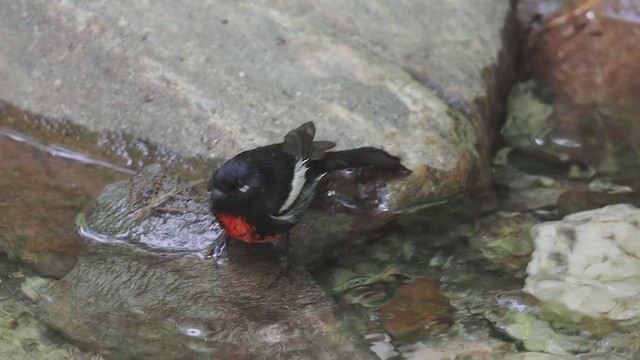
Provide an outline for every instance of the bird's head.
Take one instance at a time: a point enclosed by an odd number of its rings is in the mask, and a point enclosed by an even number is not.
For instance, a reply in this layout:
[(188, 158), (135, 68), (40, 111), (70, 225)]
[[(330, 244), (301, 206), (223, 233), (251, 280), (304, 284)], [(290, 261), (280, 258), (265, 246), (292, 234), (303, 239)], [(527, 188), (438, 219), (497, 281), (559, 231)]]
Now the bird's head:
[(209, 185), (209, 190), (211, 193), (211, 207), (214, 213), (221, 212), (233, 212), (248, 208), (254, 199), (262, 192), (263, 184), (259, 171), (245, 162), (232, 159), (216, 170), (211, 179)]

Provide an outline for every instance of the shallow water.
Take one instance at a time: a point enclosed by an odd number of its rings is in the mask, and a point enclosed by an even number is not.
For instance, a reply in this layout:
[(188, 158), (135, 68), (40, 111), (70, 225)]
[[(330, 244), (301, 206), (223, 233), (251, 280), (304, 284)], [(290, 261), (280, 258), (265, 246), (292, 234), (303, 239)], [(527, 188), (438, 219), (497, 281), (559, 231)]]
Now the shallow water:
[[(565, 324), (556, 329), (537, 307), (535, 299), (521, 291), (525, 277), (524, 269), (533, 249), (527, 230), (540, 221), (560, 218), (555, 209), (557, 196), (568, 189), (588, 189), (589, 180), (571, 179), (553, 161), (549, 164), (556, 179), (519, 172), (520, 167), (497, 161), (496, 166), (496, 191), (460, 197), (419, 210), (378, 234), (372, 234), (368, 243), (348, 246), (329, 262), (313, 270), (312, 274), (319, 285), (339, 303), (340, 309), (377, 357), (383, 359), (417, 359), (444, 356), (483, 354), (484, 358), (504, 358), (520, 350), (551, 352), (562, 356), (579, 353), (608, 354), (628, 358), (637, 350), (628, 342), (635, 332), (591, 325), (588, 332), (580, 331), (575, 325)], [(3, 175), (0, 179), (0, 233), (6, 266), (19, 266), (19, 276), (29, 280), (35, 275), (57, 279), (73, 268), (84, 246), (76, 232), (74, 218), (91, 204), (106, 185), (129, 177), (133, 170), (95, 155), (91, 156), (44, 143), (4, 127), (0, 132), (0, 165)], [(101, 263), (107, 254), (116, 254), (109, 249), (96, 252), (90, 262), (85, 259), (83, 267)], [(527, 190), (540, 202), (534, 204), (526, 200)], [(172, 319), (178, 323), (201, 323), (193, 319)], [(521, 333), (522, 326), (538, 329), (530, 333)], [(21, 292), (14, 291), (6, 294), (9, 300)], [(202, 342), (199, 352), (213, 345)], [(43, 338), (61, 340), (45, 332)], [(254, 317), (264, 316), (256, 309)], [(59, 347), (47, 348), (53, 354)], [(97, 351), (92, 345), (84, 350)], [(128, 353), (126, 348), (119, 355)]]
[[(301, 297), (293, 302), (300, 305), (309, 293), (328, 313), (291, 322), (286, 307), (270, 310), (278, 289), (263, 290), (262, 271), (254, 277), (241, 275), (253, 270), (240, 262), (215, 265), (171, 252), (150, 256), (103, 244), (86, 252), (87, 243), (76, 234), (75, 215), (88, 209), (106, 185), (124, 179), (151, 162), (160, 162), (190, 180), (205, 178), (212, 165), (201, 159), (187, 159), (124, 133), (94, 133), (70, 123), (35, 116), (7, 104), (0, 104), (0, 250), (6, 257), (0, 259), (0, 328), (1, 338), (18, 339), (19, 346), (5, 358), (14, 358), (26, 349), (42, 358), (60, 358), (61, 351), (83, 359), (97, 352), (109, 358), (133, 353), (140, 344), (112, 345), (108, 352), (101, 348), (100, 333), (89, 334), (87, 342), (77, 341), (78, 349), (64, 341), (36, 318), (51, 324), (52, 316), (38, 316), (33, 303), (44, 299), (57, 313), (59, 323), (71, 319), (74, 326), (86, 321), (55, 300), (70, 295), (57, 280), (74, 268), (71, 283), (90, 290), (94, 272), (97, 282), (121, 274), (143, 273), (136, 286), (153, 277), (159, 284), (172, 275), (182, 284), (174, 288), (195, 294), (189, 301), (202, 306), (188, 307), (189, 317), (177, 318), (186, 299), (172, 298), (169, 290), (150, 288), (162, 309), (147, 306), (144, 292), (136, 292), (127, 305), (105, 285), (99, 297), (83, 303), (86, 312), (116, 323), (115, 330), (135, 337), (136, 329), (144, 329), (143, 340), (152, 342), (167, 327), (177, 335), (167, 347), (186, 347), (201, 355), (220, 350), (238, 354), (244, 350), (220, 341), (212, 334), (226, 334), (256, 342), (271, 341), (281, 347), (304, 347), (315, 340), (288, 336), (332, 327), (346, 316), (357, 337), (341, 339), (358, 343), (362, 338), (379, 359), (448, 359), (452, 358), (513, 359), (537, 358), (566, 359), (631, 359), (639, 357), (638, 324), (596, 319), (569, 320), (546, 310), (539, 301), (522, 290), (534, 246), (528, 229), (541, 222), (560, 219), (567, 214), (622, 202), (640, 205), (640, 166), (637, 161), (636, 127), (632, 111), (615, 112), (616, 100), (632, 94), (622, 105), (637, 106), (637, 77), (619, 93), (598, 88), (619, 83), (593, 84), (595, 74), (633, 74), (633, 67), (617, 66), (615, 60), (634, 64), (638, 51), (625, 53), (598, 52), (598, 57), (589, 56), (589, 44), (603, 45), (607, 39), (593, 23), (604, 28), (613, 26), (614, 35), (638, 24), (627, 17), (606, 19), (596, 7), (588, 18), (590, 8), (558, 17), (550, 26), (532, 32), (556, 47), (539, 49), (529, 64), (539, 84), (521, 83), (515, 107), (528, 105), (515, 121), (502, 130), (510, 146), (498, 151), (494, 160), (494, 186), (481, 193), (465, 194), (400, 215), (397, 221), (357, 242), (347, 244), (309, 274), (301, 270), (299, 283)], [(265, 296), (257, 303), (244, 303), (241, 296), (225, 305), (241, 318), (278, 324), (248, 331), (208, 314), (198, 312), (223, 290), (214, 287), (198, 292), (184, 284), (200, 284), (221, 273), (230, 278), (240, 294)], [(565, 63), (547, 64), (544, 55), (567, 49), (576, 49)], [(270, 251), (270, 257), (256, 257), (268, 269), (279, 262)], [(55, 329), (72, 340), (82, 336), (84, 329), (77, 325), (73, 333)], [(40, 286), (57, 289), (52, 295), (29, 289)], [(584, 2), (594, 6), (606, 6), (610, 0)], [(171, 212), (162, 215), (168, 228), (172, 225)], [(19, 337), (16, 330), (24, 326), (29, 336)], [(593, 59), (604, 59), (611, 65), (603, 68)], [(577, 88), (583, 103), (573, 105)], [(316, 283), (330, 298), (320, 298)], [(92, 308), (101, 301), (111, 308)], [(543, 120), (536, 116), (546, 111), (551, 115)], [(179, 264), (168, 273), (162, 272), (172, 264)], [(517, 119), (529, 119), (523, 129)], [(123, 288), (127, 288), (128, 279), (120, 279)], [(626, 41), (638, 43), (637, 34)], [(155, 311), (147, 319), (146, 308)], [(276, 320), (286, 318), (286, 327)], [(577, 68), (588, 74), (570, 72)], [(599, 92), (613, 95), (600, 97)]]

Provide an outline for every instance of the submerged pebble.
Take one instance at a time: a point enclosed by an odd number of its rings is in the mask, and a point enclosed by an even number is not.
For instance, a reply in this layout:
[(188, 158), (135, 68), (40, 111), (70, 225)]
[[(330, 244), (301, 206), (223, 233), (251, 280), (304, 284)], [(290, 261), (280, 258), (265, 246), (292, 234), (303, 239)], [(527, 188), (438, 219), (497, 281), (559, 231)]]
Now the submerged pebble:
[(562, 221), (547, 222), (534, 227), (531, 232), (535, 243), (535, 250), (527, 269), (528, 276), (526, 280), (525, 290), (543, 302), (569, 309), (579, 320), (582, 316), (622, 321), (639, 321), (640, 314), (640, 210), (629, 204), (618, 204), (566, 216)]

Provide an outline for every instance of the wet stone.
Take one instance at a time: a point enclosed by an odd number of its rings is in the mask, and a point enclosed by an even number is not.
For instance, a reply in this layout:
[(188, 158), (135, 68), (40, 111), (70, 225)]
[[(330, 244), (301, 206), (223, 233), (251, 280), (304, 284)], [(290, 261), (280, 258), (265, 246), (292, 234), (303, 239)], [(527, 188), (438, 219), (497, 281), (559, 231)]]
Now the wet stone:
[(39, 300), (39, 296), (33, 287), (46, 286), (54, 281), (32, 275), (28, 272), (23, 272), (19, 265), (6, 263), (6, 259), (0, 259), (0, 359), (66, 360), (102, 360), (100, 356), (90, 352), (86, 352), (77, 347), (66, 342), (57, 334), (38, 320), (34, 315), (34, 302)]
[(528, 266), (525, 290), (543, 302), (545, 306), (567, 318), (579, 321), (583, 318), (603, 319), (622, 324), (637, 324), (640, 320), (639, 283), (640, 273), (640, 210), (629, 204), (616, 204), (593, 210), (571, 214), (558, 221), (542, 223), (533, 228), (531, 233), (535, 243), (535, 250)]
[(532, 358), (555, 359), (633, 359), (638, 352), (638, 346), (637, 342), (638, 330), (623, 331), (614, 324), (608, 324), (601, 321), (589, 322), (572, 322), (556, 314), (545, 311), (536, 299), (522, 290), (503, 292), (493, 292), (488, 294), (482, 316), (491, 323), (496, 334), (500, 334), (504, 338), (510, 338), (518, 344), (520, 348), (527, 350), (529, 355), (516, 356), (512, 354), (503, 354), (504, 359)]
[(529, 16), (538, 11), (546, 16), (527, 35), (524, 48), (524, 71), (531, 79), (513, 87), (509, 99), (509, 114), (502, 132), (507, 142), (514, 146), (532, 146), (549, 153), (587, 163), (600, 173), (615, 173), (629, 177), (637, 176), (637, 159), (640, 148), (637, 115), (640, 105), (637, 94), (640, 89), (640, 73), (637, 66), (640, 59), (640, 10), (634, 1), (618, 0), (599, 0), (595, 1), (522, 1), (519, 5)]
[(418, 278), (398, 289), (391, 302), (379, 310), (383, 327), (393, 338), (402, 339), (415, 338), (423, 334), (441, 332), (451, 324), (452, 307), (447, 299), (440, 293), (440, 283), (437, 279), (423, 278)]
[(487, 309), (487, 301), (483, 294), (492, 289), (519, 289), (522, 282), (507, 272), (487, 271), (484, 264), (472, 260), (468, 253), (466, 242), (450, 238), (448, 233), (406, 236), (401, 230), (377, 237), (376, 241), (355, 249), (345, 248), (333, 266), (315, 270), (314, 274), (323, 285), (332, 289), (336, 297), (356, 313), (350, 318), (377, 350), (382, 359), (394, 354), (400, 354), (401, 358), (453, 358), (481, 354), (488, 356), (494, 352), (515, 351), (515, 345), (491, 336), (491, 330), (485, 320), (469, 316), (471, 309)]
[(640, 207), (640, 194), (636, 192), (629, 192), (613, 193), (590, 191), (566, 191), (558, 198), (557, 203), (558, 213), (563, 216), (579, 212), (600, 208), (609, 205), (623, 203), (631, 204), (637, 207)]
[(567, 189), (572, 187), (572, 183), (537, 174), (530, 174), (522, 171), (512, 164), (509, 163), (509, 155), (514, 149), (507, 147), (502, 149), (498, 152), (494, 161), (494, 182), (498, 190), (498, 194), (501, 199), (498, 208), (505, 211), (515, 212), (522, 211), (520, 212), (554, 207), (559, 196)]
[(537, 145), (536, 140), (541, 141), (552, 130), (551, 126), (548, 122), (548, 118), (552, 113), (553, 109), (551, 105), (540, 100), (532, 94), (535, 88), (535, 82), (531, 80), (514, 85), (511, 90), (508, 100), (508, 118), (501, 130), (502, 137), (511, 145), (521, 147), (529, 147)]
[(530, 228), (539, 222), (534, 216), (527, 214), (499, 212), (481, 219), (472, 224), (464, 224), (452, 231), (451, 236), (455, 237), (462, 236), (468, 239), (471, 252), (478, 254), (480, 258), (488, 261), (489, 268), (497, 269), (510, 272), (520, 272), (524, 277), (524, 270), (530, 259), (530, 255), (533, 250), (533, 241), (529, 234)]
[(531, 351), (539, 351), (552, 354), (565, 355), (578, 352), (586, 352), (595, 348), (595, 342), (587, 337), (576, 336), (556, 330), (551, 323), (540, 318), (539, 314), (536, 314), (536, 308), (532, 306), (535, 302), (524, 294), (515, 292), (510, 294), (500, 294), (492, 299), (493, 305), (490, 310), (484, 313), (485, 318), (492, 323), (496, 331), (520, 342), (525, 349)]
[(97, 199), (92, 211), (87, 217), (88, 227), (81, 227), (81, 234), (100, 242), (120, 242), (141, 247), (169, 250), (179, 250), (204, 251), (216, 239), (221, 235), (221, 228), (214, 221), (210, 213), (206, 198), (196, 196), (195, 186), (204, 182), (198, 180), (190, 182), (182, 181), (175, 176), (171, 175), (158, 165), (152, 165), (145, 168), (129, 180), (107, 186), (101, 196)]
[(303, 269), (295, 267), (282, 274), (283, 265), (269, 244), (263, 246), (234, 242), (228, 246), (226, 255), (216, 261), (203, 261), (202, 252), (221, 234), (215, 229), (211, 229), (213, 217), (205, 213), (207, 206), (207, 197), (190, 183), (176, 178), (158, 166), (150, 166), (132, 178), (109, 186), (98, 199), (92, 211), (83, 219), (79, 219), (80, 230), (85, 236), (85, 247), (76, 265), (64, 278), (52, 285), (39, 288), (40, 296), (38, 317), (49, 326), (85, 348), (99, 353), (106, 359), (169, 358), (272, 358), (334, 359), (345, 353), (352, 353), (354, 358), (369, 358), (369, 353), (360, 346), (358, 338), (339, 320), (334, 303), (317, 287), (312, 279)]

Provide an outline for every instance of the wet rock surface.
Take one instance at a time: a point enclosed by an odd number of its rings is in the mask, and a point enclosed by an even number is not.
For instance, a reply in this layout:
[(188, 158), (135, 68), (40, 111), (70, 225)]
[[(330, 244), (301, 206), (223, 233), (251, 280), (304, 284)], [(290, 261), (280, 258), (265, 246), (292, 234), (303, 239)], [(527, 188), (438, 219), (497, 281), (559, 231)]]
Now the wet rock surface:
[(544, 16), (527, 36), (525, 46), (525, 72), (531, 79), (514, 87), (509, 97), (510, 108), (515, 110), (510, 112), (502, 132), (506, 141), (515, 146), (530, 146), (542, 151), (571, 159), (585, 161), (600, 173), (615, 173), (622, 177), (635, 177), (637, 173), (638, 135), (639, 129), (636, 118), (640, 105), (637, 94), (640, 89), (640, 73), (637, 68), (640, 61), (640, 10), (636, 2), (621, 0), (593, 0), (589, 1), (523, 1), (518, 5), (532, 17), (535, 11)]
[[(494, 359), (545, 358), (570, 359), (633, 359), (638, 350), (635, 339), (638, 333), (634, 326), (608, 320), (579, 318), (551, 307), (524, 291), (525, 268), (529, 265), (534, 244), (529, 232), (531, 228), (557, 216), (553, 208), (520, 213), (491, 212), (463, 225), (438, 231), (429, 230), (420, 235), (413, 229), (395, 229), (381, 235), (369, 245), (346, 248), (331, 265), (314, 271), (314, 275), (323, 286), (332, 289), (335, 295), (352, 313), (352, 320), (372, 345), (372, 349), (382, 359), (397, 357), (408, 359), (431, 358), (455, 359), (464, 357)], [(564, 283), (558, 286), (567, 290), (574, 285)], [(594, 300), (590, 304), (602, 303)]]
[(77, 347), (67, 343), (58, 335), (38, 320), (34, 315), (32, 303), (39, 300), (39, 295), (33, 290), (33, 286), (45, 286), (53, 281), (34, 276), (17, 265), (9, 263), (6, 258), (0, 258), (0, 358), (4, 359), (65, 360), (103, 360), (99, 355), (83, 351)]
[(454, 231), (454, 237), (463, 237), (468, 240), (471, 251), (480, 254), (479, 258), (487, 260), (490, 268), (516, 272), (522, 272), (525, 268), (530, 259), (530, 255), (533, 250), (533, 242), (529, 234), (529, 229), (540, 221), (533, 216), (527, 214), (499, 212), (493, 215), (480, 219), (473, 224), (466, 224), (459, 227)]
[(202, 253), (221, 233), (211, 226), (213, 218), (205, 213), (207, 206), (206, 198), (195, 190), (192, 183), (180, 180), (163, 171), (160, 166), (151, 166), (129, 180), (110, 185), (98, 199), (91, 213), (78, 220), (81, 232), (86, 238), (85, 246), (74, 268), (57, 283), (39, 288), (38, 317), (49, 326), (84, 348), (99, 352), (105, 359), (146, 358), (292, 358), (327, 359), (340, 358), (344, 352), (355, 358), (370, 358), (352, 333), (335, 315), (336, 307), (303, 269), (295, 267), (282, 274), (283, 265), (271, 246), (253, 246), (238, 242), (229, 245), (227, 255), (216, 262), (203, 260)]
[(414, 170), (414, 176), (387, 186), (359, 186), (367, 177), (350, 185), (351, 192), (380, 210), (394, 210), (487, 183), (489, 149), (512, 71), (516, 29), (511, 2), (502, 0), (462, 1), (381, 1), (347, 4), (335, 1), (243, 2), (187, 1), (178, 5), (171, 1), (141, 2), (123, 0), (113, 3), (75, 1), (6, 1), (0, 9), (0, 76), (7, 86), (0, 88), (0, 98), (45, 116), (69, 119), (94, 131), (123, 130), (137, 137), (166, 145), (184, 156), (205, 155), (221, 162), (242, 150), (280, 141), (286, 131), (308, 120), (317, 122), (318, 138), (335, 140), (341, 149), (366, 145), (381, 147), (401, 157), (406, 165)]
[(171, 168), (182, 176), (190, 178), (196, 178), (210, 173), (211, 164), (202, 157), (196, 157), (186, 158), (169, 149), (166, 145), (153, 143), (143, 138), (138, 138), (120, 129), (112, 131), (95, 132), (82, 125), (73, 122), (68, 119), (55, 118), (27, 111), (16, 106), (6, 101), (0, 100), (0, 132), (12, 138), (16, 138), (34, 148), (45, 151), (54, 156), (58, 156), (85, 163), (93, 164), (130, 175), (143, 168), (145, 164), (160, 163)]
[[(598, 321), (580, 323), (549, 314), (542, 309), (536, 299), (522, 291), (513, 291), (492, 293), (486, 298), (487, 304), (476, 307), (475, 311), (483, 309), (483, 317), (494, 326), (494, 334), (511, 340), (527, 351), (530, 356), (554, 359), (554, 355), (563, 356), (574, 359), (590, 358), (603, 359), (634, 359), (638, 353), (638, 343), (634, 340), (638, 335), (637, 329), (631, 328), (623, 330), (616, 326)], [(514, 355), (503, 354), (507, 359)]]
[(579, 212), (600, 208), (607, 205), (624, 203), (633, 205), (637, 207), (640, 206), (640, 195), (636, 192), (630, 192), (628, 191), (612, 193), (606, 192), (583, 190), (585, 191), (568, 191), (563, 193), (557, 200), (558, 212), (561, 215), (567, 215)]
[(523, 171), (526, 166), (518, 163), (519, 157), (508, 156), (516, 149), (509, 147), (499, 150), (494, 159), (494, 182), (500, 201), (497, 207), (501, 210), (512, 212), (522, 212), (537, 211), (543, 209), (552, 209), (556, 204), (560, 195), (578, 185), (569, 179), (569, 173), (556, 172), (556, 179), (542, 174), (530, 173)]
[(437, 279), (425, 278), (418, 278), (405, 285), (400, 287), (395, 293), (392, 301), (380, 309), (382, 326), (388, 334), (394, 338), (418, 338), (426, 333), (433, 333), (438, 327), (445, 328), (449, 325), (452, 308), (447, 298), (440, 294), (440, 283)]
[(486, 270), (469, 252), (465, 242), (450, 238), (447, 233), (431, 234), (422, 238), (395, 233), (383, 236), (365, 248), (347, 249), (330, 268), (314, 271), (314, 275), (323, 286), (331, 289), (337, 298), (353, 313), (352, 318), (379, 357), (385, 359), (395, 356), (406, 359), (433, 358), (451, 359), (467, 356), (487, 356), (504, 352), (514, 351), (514, 345), (491, 336), (491, 328), (477, 309), (487, 305), (486, 293), (488, 289), (518, 289), (518, 281), (513, 275), (503, 272)]

